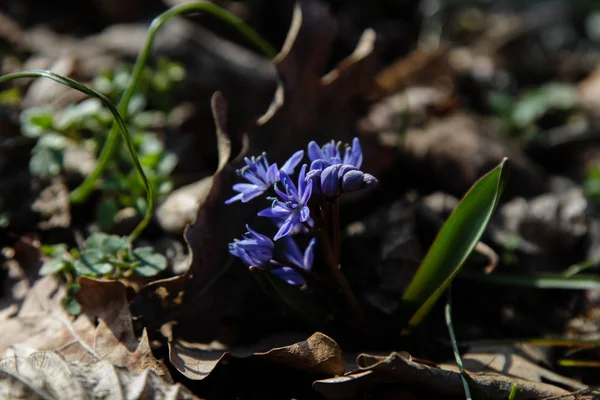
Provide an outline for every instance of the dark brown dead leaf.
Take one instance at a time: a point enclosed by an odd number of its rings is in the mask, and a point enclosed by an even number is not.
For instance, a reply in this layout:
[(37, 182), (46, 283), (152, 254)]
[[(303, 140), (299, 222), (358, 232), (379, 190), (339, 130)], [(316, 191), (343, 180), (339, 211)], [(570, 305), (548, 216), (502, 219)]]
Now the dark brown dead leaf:
[(14, 245), (2, 248), (2, 256), (6, 261), (1, 265), (2, 283), (0, 286), (0, 320), (14, 315), (18, 310), (20, 305), (24, 300), (30, 288), (38, 277), (38, 272), (42, 264), (41, 259), (40, 245), (39, 241), (27, 236), (22, 236)]
[[(344, 376), (316, 381), (313, 386), (317, 391), (329, 399), (337, 399), (352, 398), (358, 394), (384, 383), (391, 384), (402, 384), (424, 389), (432, 393), (435, 398), (451, 398), (464, 396), (464, 390), (460, 374), (455, 366), (442, 366), (438, 368), (417, 362), (407, 353), (398, 353), (394, 352), (388, 356), (374, 356), (366, 354), (360, 354), (357, 360), (358, 370), (347, 372)], [(529, 381), (524, 379), (509, 377), (497, 373), (484, 372), (480, 373), (469, 373), (475, 386), (470, 389), (479, 393), (487, 399), (505, 400), (508, 396), (514, 383), (517, 385), (516, 399), (541, 399), (554, 396), (561, 396), (565, 399), (575, 399), (568, 391), (549, 384)]]
[(511, 177), (506, 189), (506, 196), (518, 194), (525, 196), (537, 195), (546, 191), (547, 187), (543, 172), (524, 155), (521, 150), (503, 141), (489, 132), (491, 126), (489, 121), (462, 112), (431, 121), (422, 129), (409, 129), (404, 138), (405, 155), (411, 160), (408, 162), (412, 169), (419, 171), (419, 180), (448, 193), (459, 196), (466, 192), (477, 179), (501, 161), (503, 157), (508, 157), (512, 160), (511, 169)]
[(14, 351), (9, 356), (0, 361), (0, 397), (4, 398), (53, 399), (85, 399), (89, 398), (126, 399), (163, 399), (167, 400), (184, 399), (195, 399), (196, 397), (181, 385), (166, 381), (152, 370), (146, 370), (136, 373), (116, 366), (105, 360), (87, 363), (70, 361), (58, 352), (45, 351), (35, 352)]
[[(354, 52), (339, 63), (335, 69), (326, 74), (326, 65), (337, 30), (337, 22), (328, 10), (326, 5), (319, 2), (302, 1), (296, 3), (289, 32), (281, 51), (274, 61), (279, 75), (279, 85), (272, 103), (267, 112), (258, 119), (258, 126), (250, 131), (250, 152), (253, 154), (265, 151), (283, 160), (286, 155), (306, 146), (311, 139), (321, 143), (332, 139), (348, 142), (356, 135), (355, 124), (361, 108), (365, 103), (366, 96), (373, 86), (373, 78), (378, 66), (376, 34), (373, 30), (365, 30)], [(368, 154), (381, 149), (373, 143), (363, 141), (363, 150), (366, 155), (364, 160), (369, 160)], [(366, 166), (370, 171), (376, 174), (380, 172)]]
[(286, 346), (273, 348), (275, 342), (280, 341), (279, 337), (271, 338), (256, 345), (248, 348), (226, 348), (219, 344), (204, 345), (189, 343), (179, 340), (169, 343), (171, 363), (183, 374), (190, 379), (197, 380), (206, 379), (215, 367), (226, 360), (230, 364), (235, 359), (244, 358), (247, 362), (259, 361), (271, 364), (275, 367), (285, 367), (297, 371), (324, 376), (335, 376), (345, 373), (345, 362), (340, 348), (334, 340), (324, 334), (317, 332), (305, 340)]

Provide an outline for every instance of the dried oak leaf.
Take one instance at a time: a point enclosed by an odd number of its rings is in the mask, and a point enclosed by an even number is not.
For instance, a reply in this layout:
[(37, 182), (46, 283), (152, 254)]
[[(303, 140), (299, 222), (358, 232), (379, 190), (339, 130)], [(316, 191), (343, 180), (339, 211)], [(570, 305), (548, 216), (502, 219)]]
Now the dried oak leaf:
[[(315, 381), (312, 387), (328, 399), (341, 399), (352, 398), (361, 393), (370, 391), (383, 384), (394, 384), (405, 385), (427, 391), (437, 398), (460, 398), (465, 395), (460, 373), (455, 365), (441, 365), (436, 367), (417, 362), (406, 352), (399, 353), (394, 352), (387, 356), (377, 356), (366, 354), (359, 355), (357, 359), (358, 369), (349, 372), (342, 376)], [(480, 372), (476, 373), (468, 372), (472, 380), (471, 390), (478, 393), (484, 398), (492, 400), (507, 399), (514, 383), (517, 385), (516, 399), (540, 399), (556, 396), (566, 399), (574, 399), (568, 391), (546, 383), (531, 381), (492, 372)]]
[(127, 289), (124, 284), (118, 281), (102, 280), (82, 277), (78, 279), (81, 288), (76, 297), (82, 308), (83, 312), (92, 318), (98, 318), (98, 325), (95, 330), (92, 349), (99, 359), (110, 361), (115, 365), (126, 367), (131, 371), (136, 373), (150, 368), (160, 375), (164, 375), (170, 380), (167, 368), (159, 361), (154, 358), (149, 343), (147, 333), (145, 329), (139, 342), (134, 333), (132, 320), (127, 299)]
[[(250, 130), (250, 154), (265, 151), (282, 159), (300, 148), (304, 148), (310, 139), (322, 142), (333, 139), (348, 143), (356, 134), (356, 123), (372, 87), (378, 66), (376, 33), (370, 29), (365, 30), (353, 53), (340, 62), (332, 71), (326, 72), (326, 66), (337, 30), (337, 22), (323, 3), (311, 1), (299, 1), (295, 6), (289, 31), (281, 51), (274, 61), (279, 77), (279, 84), (270, 107), (257, 121), (257, 126)], [(379, 159), (387, 160), (389, 154), (380, 154), (383, 149), (374, 142), (362, 140), (367, 164), (364, 168), (377, 175), (386, 164), (368, 155), (377, 151)]]
[(226, 360), (228, 364), (237, 359), (244, 358), (248, 361), (262, 361), (278, 366), (286, 367), (297, 371), (326, 376), (335, 376), (345, 373), (345, 362), (339, 345), (331, 338), (321, 333), (317, 332), (305, 340), (286, 346), (272, 348), (273, 344), (272, 339), (263, 343), (261, 347), (266, 347), (271, 349), (265, 352), (258, 352), (250, 348), (218, 350), (213, 345), (211, 350), (204, 346), (177, 340), (169, 343), (170, 355), (170, 361), (179, 371), (187, 377), (194, 380), (201, 380), (207, 377), (217, 365)]
[[(55, 350), (70, 360), (92, 363), (103, 360), (120, 367), (126, 367), (132, 372), (137, 373), (150, 368), (169, 382), (170, 376), (165, 366), (153, 357), (145, 330), (140, 341), (135, 338), (127, 302), (125, 286), (121, 282), (95, 280), (88, 278), (80, 278), (81, 289), (77, 295), (85, 313), (74, 319), (65, 312), (62, 303), (66, 292), (55, 277), (48, 276), (41, 279), (32, 287), (16, 317), (2, 321), (0, 332), (0, 354), (24, 348), (35, 350)], [(92, 322), (96, 317), (100, 321), (97, 327)]]
[(194, 395), (181, 385), (166, 381), (154, 371), (147, 369), (139, 373), (135, 373), (124, 368), (117, 367), (107, 360), (96, 361), (90, 363), (70, 361), (59, 352), (43, 351), (30, 353), (19, 351), (13, 351), (11, 355), (0, 361), (0, 397), (4, 398), (25, 399), (102, 399), (154, 399), (177, 400), (197, 399)]

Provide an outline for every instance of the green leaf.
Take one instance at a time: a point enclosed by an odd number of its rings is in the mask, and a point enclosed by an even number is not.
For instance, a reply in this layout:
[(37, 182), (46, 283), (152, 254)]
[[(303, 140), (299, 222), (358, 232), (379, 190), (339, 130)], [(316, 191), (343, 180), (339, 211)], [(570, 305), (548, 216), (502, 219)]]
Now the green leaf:
[(109, 273), (113, 270), (113, 266), (107, 262), (104, 255), (100, 250), (93, 249), (82, 252), (79, 259), (75, 260), (74, 267), (78, 275), (85, 276), (90, 276), (94, 277), (104, 275)]
[(108, 235), (102, 232), (98, 232), (91, 235), (86, 239), (85, 244), (86, 249), (89, 250), (93, 249), (98, 250), (105, 255), (114, 255), (123, 249), (128, 247), (129, 243), (128, 239), (126, 238), (115, 235)]
[(596, 275), (579, 274), (574, 276), (566, 276), (562, 274), (517, 275), (505, 274), (490, 274), (492, 275), (477, 273), (462, 273), (459, 278), (496, 285), (517, 286), (544, 289), (581, 290), (600, 290), (600, 278)]
[(78, 315), (82, 312), (81, 306), (77, 300), (73, 297), (66, 297), (64, 300), (64, 304), (63, 304), (68, 314), (73, 315)]
[(97, 232), (90, 235), (85, 241), (85, 246), (86, 250), (95, 249), (101, 249), (102, 246), (102, 242), (109, 236), (106, 234), (101, 232)]
[(62, 168), (62, 154), (49, 148), (42, 147), (36, 150), (32, 155), (29, 162), (29, 168), (32, 175), (40, 177), (46, 177), (55, 176), (59, 174)]
[(96, 207), (96, 218), (99, 225), (101, 229), (105, 230), (109, 230), (114, 226), (115, 222), (115, 217), (119, 209), (117, 204), (115, 200), (111, 198), (105, 198), (98, 203)]
[(126, 237), (122, 237), (115, 235), (108, 236), (102, 241), (100, 250), (105, 254), (115, 254), (129, 246), (129, 242)]
[[(272, 297), (276, 296), (288, 309), (304, 318), (310, 324), (317, 328), (322, 328), (331, 323), (333, 316), (325, 312), (322, 305), (318, 304), (314, 297), (309, 293), (293, 285), (289, 284), (272, 273), (262, 268), (250, 268), (251, 272), (256, 276), (264, 290)], [(270, 286), (273, 289), (266, 289)]]
[(50, 256), (57, 256), (65, 254), (68, 250), (68, 249), (67, 245), (63, 243), (58, 243), (60, 244), (50, 245), (42, 245), (40, 248), (42, 252), (43, 255)]
[(155, 276), (166, 269), (168, 263), (166, 258), (161, 253), (156, 253), (152, 247), (141, 247), (133, 250), (134, 259), (140, 263), (134, 267), (134, 272), (139, 275), (146, 277)]
[(64, 300), (63, 299), (63, 304), (67, 312), (71, 315), (77, 315), (81, 313), (81, 306), (77, 300), (76, 300), (75, 296), (82, 286), (76, 283), (68, 287), (66, 296)]
[(44, 263), (39, 272), (39, 274), (43, 276), (56, 274), (68, 266), (68, 264), (65, 260), (57, 258), (52, 258)]
[(45, 131), (53, 130), (53, 118), (52, 109), (49, 107), (32, 107), (23, 111), (20, 116), (21, 132), (23, 136), (34, 138), (41, 136)]
[(466, 194), (441, 229), (403, 296), (403, 306), (399, 312), (402, 325), (406, 322), (410, 328), (417, 326), (427, 314), (442, 293), (452, 281), (480, 239), (487, 225), (498, 202), (507, 180), (507, 176), (505, 172), (506, 158), (500, 165), (476, 182)]

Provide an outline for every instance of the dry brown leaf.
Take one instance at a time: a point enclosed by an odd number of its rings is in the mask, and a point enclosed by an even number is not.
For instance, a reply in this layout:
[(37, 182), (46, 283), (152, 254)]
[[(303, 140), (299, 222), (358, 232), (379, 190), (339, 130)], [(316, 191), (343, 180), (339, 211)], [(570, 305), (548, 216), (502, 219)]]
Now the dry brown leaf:
[(71, 223), (71, 217), (69, 197), (69, 190), (62, 178), (54, 178), (47, 187), (42, 190), (38, 197), (32, 205), (32, 210), (40, 214), (43, 220), (37, 224), (41, 231), (57, 228), (68, 228)]
[[(351, 398), (364, 391), (385, 383), (408, 385), (430, 391), (435, 398), (458, 397), (464, 396), (464, 389), (460, 374), (453, 365), (439, 368), (416, 362), (412, 358), (408, 353), (398, 353), (394, 352), (387, 356), (374, 356), (366, 354), (360, 354), (357, 360), (358, 370), (347, 372), (344, 376), (316, 381), (313, 385), (314, 389), (329, 399), (338, 399)], [(469, 373), (473, 383), (472, 391), (478, 393), (485, 398), (503, 400), (507, 399), (513, 385), (517, 385), (516, 399), (542, 399), (547, 397), (562, 396), (561, 398), (573, 400), (575, 397), (565, 390), (549, 384), (529, 381), (524, 379), (509, 377), (497, 373), (483, 372), (481, 373)]]
[(331, 338), (321, 333), (317, 332), (305, 340), (287, 346), (272, 348), (265, 352), (260, 352), (250, 349), (219, 349), (214, 346), (199, 345), (178, 340), (169, 343), (171, 363), (183, 374), (187, 377), (194, 380), (201, 380), (209, 376), (213, 369), (225, 360), (229, 361), (233, 358), (244, 358), (249, 361), (261, 361), (303, 372), (327, 376), (333, 376), (343, 374), (345, 370), (345, 362), (339, 345)]
[(537, 364), (528, 360), (527, 358), (519, 354), (519, 349), (513, 346), (500, 345), (496, 346), (475, 346), (466, 354), (462, 356), (464, 367), (469, 371), (477, 373), (486, 372), (496, 372), (503, 375), (510, 376), (534, 382), (542, 382), (555, 384), (575, 390), (579, 390), (587, 388), (587, 386), (573, 379), (567, 378)]
[(151, 370), (145, 370), (139, 373), (134, 373), (124, 368), (120, 368), (105, 360), (89, 363), (68, 361), (60, 352), (42, 351), (32, 353), (14, 352), (8, 357), (0, 361), (0, 397), (15, 399), (19, 398), (36, 399), (105, 399), (163, 399), (167, 400), (192, 399), (197, 398), (181, 385), (168, 382)]
[[(97, 358), (86, 343), (92, 343), (94, 327), (86, 316), (80, 316), (74, 322), (63, 309), (62, 302), (65, 293), (58, 280), (52, 276), (48, 276), (41, 279), (31, 288), (18, 313), (15, 317), (1, 322), (0, 334), (0, 354), (4, 353), (9, 347), (18, 345), (40, 350), (60, 350), (73, 360), (85, 360), (92, 361)], [(86, 344), (83, 347), (80, 343)]]
[[(18, 348), (26, 348), (34, 350), (56, 350), (69, 360), (89, 363), (104, 360), (120, 367), (126, 367), (135, 374), (150, 368), (170, 382), (170, 378), (167, 368), (152, 355), (145, 330), (139, 343), (134, 334), (131, 318), (126, 298), (126, 288), (121, 282), (96, 280), (88, 278), (80, 278), (81, 289), (77, 295), (86, 315), (82, 314), (75, 319), (67, 314), (61, 304), (66, 292), (55, 277), (49, 276), (39, 280), (31, 289), (16, 317), (3, 321), (0, 331), (0, 355)], [(96, 318), (100, 321), (97, 327), (90, 321)]]

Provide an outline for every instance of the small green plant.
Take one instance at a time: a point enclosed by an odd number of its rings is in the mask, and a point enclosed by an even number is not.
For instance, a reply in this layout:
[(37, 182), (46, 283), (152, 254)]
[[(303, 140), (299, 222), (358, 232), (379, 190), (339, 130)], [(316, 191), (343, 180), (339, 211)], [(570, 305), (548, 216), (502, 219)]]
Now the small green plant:
[[(63, 156), (66, 148), (76, 146), (82, 147), (97, 158), (104, 139), (112, 124), (111, 112), (97, 99), (87, 99), (58, 113), (47, 107), (28, 108), (21, 113), (22, 135), (32, 138), (38, 138), (30, 159), (30, 170), (32, 174), (43, 178), (60, 174), (63, 170)], [(172, 190), (171, 173), (178, 162), (175, 154), (166, 150), (156, 131), (163, 128), (166, 120), (170, 93), (186, 76), (179, 64), (161, 58), (156, 71), (146, 67), (141, 75), (139, 90), (133, 96), (129, 106), (126, 122), (141, 164), (153, 188), (156, 200), (168, 194)], [(109, 162), (98, 186), (101, 192), (101, 198), (96, 208), (96, 218), (100, 227), (106, 231), (113, 226), (119, 209), (132, 208), (138, 216), (146, 213), (145, 187), (139, 179), (127, 148), (122, 145)], [(94, 79), (93, 88), (115, 102), (122, 95), (131, 78), (131, 66), (121, 66), (112, 71), (107, 71)], [(157, 105), (155, 109), (147, 110), (147, 104)]]
[(41, 275), (63, 274), (67, 283), (67, 295), (64, 301), (65, 308), (72, 314), (78, 314), (80, 310), (79, 305), (74, 297), (78, 290), (77, 278), (81, 276), (96, 278), (102, 277), (113, 279), (128, 277), (134, 274), (145, 277), (152, 277), (164, 271), (167, 266), (167, 260), (162, 254), (156, 253), (152, 247), (144, 247), (132, 248), (127, 237), (123, 237), (101, 233), (94, 233), (85, 240), (83, 251), (75, 248), (69, 250), (66, 244), (47, 245), (42, 247), (42, 253), (49, 258), (43, 265), (40, 271)]
[(488, 98), (488, 105), (500, 120), (504, 128), (510, 135), (522, 137), (526, 140), (530, 140), (534, 138), (539, 134), (540, 130), (538, 123), (541, 118), (553, 111), (561, 112), (567, 114), (571, 113), (576, 108), (577, 98), (576, 89), (569, 85), (555, 82), (551, 82), (526, 92), (520, 97), (516, 99), (502, 93), (494, 92), (489, 93)]
[[(40, 270), (41, 275), (64, 274), (67, 281), (66, 309), (73, 314), (78, 314), (82, 309), (74, 296), (79, 289), (78, 276), (103, 276), (111, 278), (125, 277), (133, 273), (144, 276), (153, 276), (166, 268), (167, 260), (150, 247), (133, 248), (132, 244), (144, 230), (152, 217), (155, 199), (153, 188), (155, 184), (161, 190), (169, 190), (169, 184), (159, 179), (174, 167), (174, 159), (165, 155), (164, 149), (146, 136), (131, 136), (128, 124), (134, 129), (148, 127), (143, 121), (152, 121), (157, 114), (134, 112), (145, 105), (144, 99), (136, 96), (139, 91), (152, 45), (160, 28), (170, 19), (179, 15), (196, 12), (206, 12), (233, 27), (272, 59), (277, 52), (263, 39), (239, 18), (216, 5), (206, 2), (193, 2), (173, 7), (163, 13), (152, 21), (144, 47), (138, 56), (129, 78), (121, 73), (110, 76), (100, 77), (96, 82), (96, 91), (73, 80), (50, 71), (38, 70), (26, 71), (0, 76), (0, 84), (22, 78), (47, 78), (85, 94), (93, 99), (76, 105), (82, 109), (66, 112), (66, 121), (55, 122), (53, 114), (46, 109), (30, 110), (22, 115), (25, 135), (39, 138), (33, 155), (38, 158), (33, 164), (33, 169), (50, 176), (61, 172), (63, 151), (72, 141), (81, 140), (77, 127), (77, 123), (83, 124), (86, 129), (92, 132), (105, 118), (110, 121), (109, 115), (102, 112), (102, 105), (112, 115), (113, 123), (105, 142), (100, 141), (94, 149), (103, 146), (98, 155), (96, 167), (69, 196), (72, 203), (83, 203), (98, 185), (98, 181), (115, 160), (115, 153), (119, 147), (119, 132), (123, 137), (130, 160), (126, 159), (135, 170), (138, 180), (126, 188), (144, 188), (146, 197), (140, 209), (145, 208), (144, 217), (128, 237), (110, 236), (102, 233), (93, 235), (87, 240), (84, 250), (74, 249), (67, 251), (67, 246), (63, 244), (44, 246), (43, 252), (49, 258)], [(171, 81), (178, 81), (182, 76), (182, 70), (171, 64), (163, 62), (163, 71), (153, 76), (149, 84), (159, 92), (169, 90)], [(117, 107), (104, 93), (119, 99)], [(130, 171), (120, 183), (135, 175)], [(142, 154), (147, 165), (142, 165), (138, 153)], [(160, 172), (158, 177), (152, 174), (153, 168)], [(123, 203), (132, 202), (125, 195)], [(100, 100), (100, 108), (95, 100)]]

